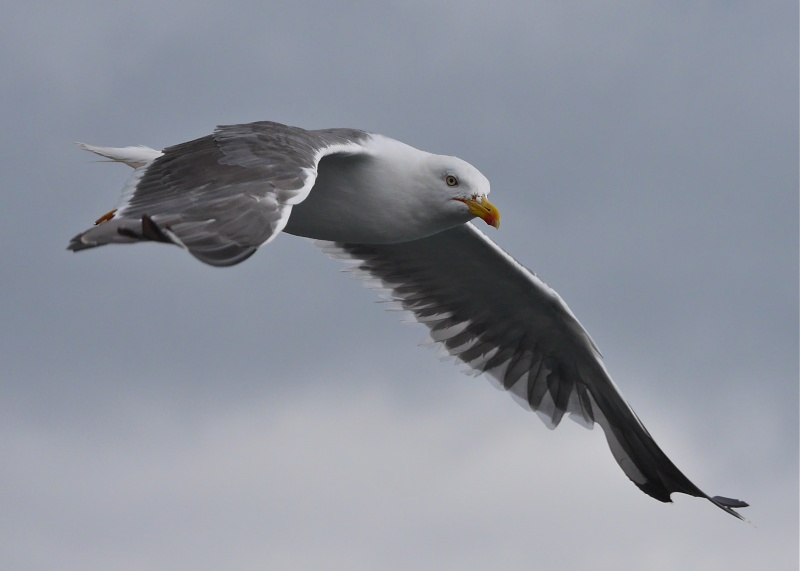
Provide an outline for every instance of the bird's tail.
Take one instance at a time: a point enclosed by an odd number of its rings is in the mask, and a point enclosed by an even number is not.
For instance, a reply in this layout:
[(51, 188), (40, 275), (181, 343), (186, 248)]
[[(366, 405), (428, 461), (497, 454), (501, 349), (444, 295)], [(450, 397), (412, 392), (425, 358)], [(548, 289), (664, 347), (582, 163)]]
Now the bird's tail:
[[(123, 209), (126, 201), (124, 188), (122, 205), (97, 219), (94, 226), (72, 238), (68, 247), (69, 250), (78, 251), (111, 243), (131, 243), (139, 241), (149, 241), (176, 242), (146, 215), (139, 217), (128, 218), (120, 215), (119, 209)], [(82, 143), (75, 143), (81, 148), (116, 162), (120, 162), (139, 170), (135, 172), (128, 185), (135, 187), (135, 183), (142, 175), (147, 166), (163, 154), (159, 151), (143, 146), (132, 146), (120, 148), (95, 146)]]
[(77, 142), (78, 147), (109, 159), (114, 162), (120, 162), (128, 165), (134, 168), (139, 168), (147, 165), (157, 158), (162, 155), (162, 152), (145, 146), (131, 146), (120, 148), (95, 146)]

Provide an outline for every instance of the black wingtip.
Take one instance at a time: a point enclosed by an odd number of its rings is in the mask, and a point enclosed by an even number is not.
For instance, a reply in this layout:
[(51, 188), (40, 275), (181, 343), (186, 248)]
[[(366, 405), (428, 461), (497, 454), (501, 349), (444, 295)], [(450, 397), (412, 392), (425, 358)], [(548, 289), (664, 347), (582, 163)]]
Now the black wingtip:
[(713, 497), (708, 497), (708, 499), (718, 507), (728, 513), (741, 520), (746, 521), (744, 517), (732, 508), (740, 508), (749, 507), (748, 503), (741, 500), (718, 496)]
[(729, 498), (719, 496), (715, 496), (710, 498), (713, 502), (727, 507), (734, 508), (740, 508), (749, 507), (748, 503), (741, 500)]
[(85, 232), (77, 235), (71, 239), (67, 247), (67, 251), (77, 252), (86, 249), (92, 248), (97, 246), (99, 244), (92, 243), (88, 243), (83, 241), (83, 236), (87, 233)]
[(173, 241), (149, 215), (143, 213), (141, 220), (142, 235), (146, 240), (168, 243), (173, 243)]

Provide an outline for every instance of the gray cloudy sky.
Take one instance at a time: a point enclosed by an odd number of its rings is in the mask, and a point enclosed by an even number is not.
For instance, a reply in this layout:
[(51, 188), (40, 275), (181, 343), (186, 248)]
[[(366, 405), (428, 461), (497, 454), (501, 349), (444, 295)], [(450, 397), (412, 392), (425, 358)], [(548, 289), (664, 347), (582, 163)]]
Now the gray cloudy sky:
[[(17, 2), (4, 7), (0, 29), (2, 296), (0, 300), (0, 567), (13, 570), (338, 569), (797, 569), (798, 556), (798, 18), (796, 2), (404, 2), (184, 2)], [(483, 379), (471, 379), (418, 345), (424, 330), (403, 325), (308, 241), (285, 235), (242, 265), (224, 271), (204, 266), (176, 248), (159, 245), (108, 247), (76, 255), (64, 251), (69, 238), (115, 205), (128, 168), (95, 162), (71, 142), (162, 147), (206, 134), (217, 124), (269, 119), (310, 128), (351, 126), (383, 133), (430, 151), (461, 156), (488, 175), (504, 225), (490, 236), (560, 292), (603, 350), (610, 372), (653, 435), (678, 466), (706, 492), (748, 499), (750, 526), (699, 500), (680, 495), (668, 506), (641, 494), (616, 466), (601, 433), (566, 422), (553, 433)]]

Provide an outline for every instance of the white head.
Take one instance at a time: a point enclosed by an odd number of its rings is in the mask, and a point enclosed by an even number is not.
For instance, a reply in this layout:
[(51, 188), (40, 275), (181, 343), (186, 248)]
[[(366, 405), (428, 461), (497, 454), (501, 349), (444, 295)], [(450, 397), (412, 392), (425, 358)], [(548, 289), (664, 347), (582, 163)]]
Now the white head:
[(470, 164), (456, 157), (439, 155), (429, 155), (425, 161), (424, 173), (425, 185), (429, 190), (428, 196), (440, 204), (439, 208), (448, 214), (448, 218), (453, 217), (456, 224), (468, 221), (475, 217), (482, 219), (488, 224), (498, 229), (500, 221), (499, 211), (488, 201), (487, 196), (490, 191), (490, 182), (480, 171)]
[(489, 181), (472, 165), (455, 157), (434, 155), (381, 135), (373, 135), (368, 152), (354, 157), (327, 157), (320, 161), (315, 185), (308, 198), (294, 207), (286, 228), (287, 232), (323, 240), (358, 243), (395, 243), (419, 239), (436, 234), (479, 217), (492, 226), (499, 227), (500, 214), (486, 197), (490, 190)]

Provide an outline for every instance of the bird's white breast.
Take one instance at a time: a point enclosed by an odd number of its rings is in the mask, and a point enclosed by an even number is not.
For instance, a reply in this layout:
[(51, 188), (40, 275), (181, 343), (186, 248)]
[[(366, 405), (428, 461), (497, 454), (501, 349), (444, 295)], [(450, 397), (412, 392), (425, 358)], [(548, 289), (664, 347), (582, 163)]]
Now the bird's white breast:
[[(324, 157), (319, 162), (316, 181), (308, 197), (301, 203), (293, 207), (285, 232), (314, 239), (353, 243), (397, 243), (423, 238), (469, 220), (470, 216), (456, 208), (446, 208), (446, 200), (431, 196), (431, 189), (426, 185), (424, 160), (429, 154), (385, 137), (375, 136), (372, 152), (353, 155), (332, 155)], [(384, 160), (389, 155), (393, 160)]]

